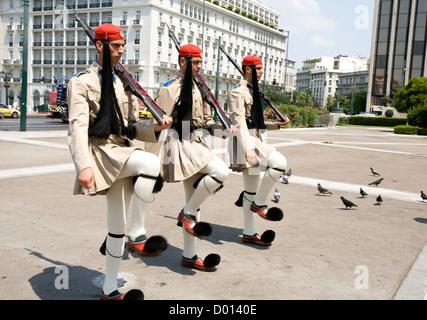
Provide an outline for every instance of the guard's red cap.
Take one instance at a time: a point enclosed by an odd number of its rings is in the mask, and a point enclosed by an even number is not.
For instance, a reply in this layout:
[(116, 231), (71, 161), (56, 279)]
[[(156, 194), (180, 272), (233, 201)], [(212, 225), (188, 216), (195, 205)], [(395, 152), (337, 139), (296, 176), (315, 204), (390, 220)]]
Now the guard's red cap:
[(242, 65), (245, 66), (258, 65), (262, 65), (262, 59), (260, 57), (251, 55), (246, 57), (243, 60)]
[(188, 45), (181, 46), (179, 51), (179, 55), (184, 57), (188, 56), (195, 57), (200, 57), (202, 53), (202, 49), (197, 46), (193, 44), (186, 44)]
[(95, 39), (98, 40), (102, 40), (106, 39), (111, 40), (124, 40), (124, 34), (121, 28), (112, 24), (102, 24), (95, 29)]

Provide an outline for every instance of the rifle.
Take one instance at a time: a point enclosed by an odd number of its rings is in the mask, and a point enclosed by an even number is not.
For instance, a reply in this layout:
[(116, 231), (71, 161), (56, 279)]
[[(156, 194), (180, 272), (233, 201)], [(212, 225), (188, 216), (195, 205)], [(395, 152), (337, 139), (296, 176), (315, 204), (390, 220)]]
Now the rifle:
[[(212, 94), (210, 89), (206, 83), (203, 79), (200, 74), (195, 78), (193, 80), (195, 84), (196, 84), (200, 91), (202, 95), (203, 100), (210, 105), (219, 118), (222, 124), (225, 129), (230, 131), (232, 124), (230, 120), (225, 113), (221, 107), (219, 103)], [(179, 53), (180, 47), (180, 43), (171, 29), (167, 23), (165, 23), (169, 31), (169, 35), (174, 43), (176, 48)]]
[[(162, 124), (163, 116), (166, 115), (165, 111), (157, 104), (139, 84), (122, 64), (119, 62), (113, 66), (114, 71), (122, 81), (126, 90), (141, 100), (153, 116), (157, 123)], [(80, 17), (74, 9), (73, 9), (76, 19), (81, 25), (93, 44), (95, 44), (95, 38), (94, 33), (91, 29), (89, 25)]]
[[(282, 122), (286, 122), (289, 118), (281, 113), (278, 109), (271, 101), (265, 93), (260, 89), (260, 93), (261, 99), (263, 99), (273, 111), (275, 114)], [(236, 61), (219, 45), (219, 47), (223, 53), (227, 56), (228, 60), (238, 69), (242, 76), (244, 75), (242, 69)]]

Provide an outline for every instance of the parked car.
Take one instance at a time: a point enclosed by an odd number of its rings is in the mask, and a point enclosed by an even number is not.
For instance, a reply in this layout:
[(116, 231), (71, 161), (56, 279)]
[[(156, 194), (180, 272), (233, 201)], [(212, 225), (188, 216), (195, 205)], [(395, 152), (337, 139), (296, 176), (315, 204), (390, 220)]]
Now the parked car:
[(146, 107), (140, 107), (139, 110), (139, 117), (145, 119), (147, 119), (152, 118), (152, 114), (150, 113)]
[(4, 104), (0, 104), (0, 113), (2, 113), (4, 117), (10, 117), (15, 119), (19, 117), (20, 115), (20, 111), (13, 108), (9, 108)]
[(0, 119), (4, 119), (4, 115), (1, 111), (0, 114)]

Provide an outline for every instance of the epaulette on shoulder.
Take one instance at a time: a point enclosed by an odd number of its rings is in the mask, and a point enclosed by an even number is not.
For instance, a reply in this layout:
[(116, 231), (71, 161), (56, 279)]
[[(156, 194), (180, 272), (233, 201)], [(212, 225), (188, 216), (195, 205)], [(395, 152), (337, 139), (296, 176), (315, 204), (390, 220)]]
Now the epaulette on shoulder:
[(168, 81), (163, 85), (163, 87), (167, 87), (175, 81), (177, 79), (172, 79)]
[(78, 77), (84, 74), (85, 74), (89, 73), (89, 69), (82, 71), (74, 75), (76, 77)]

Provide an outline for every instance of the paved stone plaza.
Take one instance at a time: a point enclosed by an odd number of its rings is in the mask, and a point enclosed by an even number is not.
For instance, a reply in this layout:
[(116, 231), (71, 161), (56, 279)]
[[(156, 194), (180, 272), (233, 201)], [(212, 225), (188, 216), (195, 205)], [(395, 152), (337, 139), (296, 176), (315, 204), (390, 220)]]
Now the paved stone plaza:
[[(241, 243), (243, 212), (233, 205), (242, 190), (242, 177), (231, 173), (223, 190), (207, 200), (202, 209), (202, 220), (212, 223), (213, 235), (198, 242), (198, 254), (203, 257), (211, 253), (220, 253), (222, 260), (216, 272), (206, 273), (183, 268), (180, 263), (182, 251), (182, 230), (176, 226), (176, 217), (184, 205), (182, 183), (166, 184), (162, 192), (156, 196), (146, 220), (148, 236), (161, 234), (168, 239), (169, 247), (162, 256), (155, 258), (141, 258), (126, 251), (121, 267), (120, 280), (122, 293), (134, 288), (143, 290), (147, 300), (195, 299), (217, 300), (348, 299), (427, 299), (427, 202), (421, 201), (420, 190), (427, 192), (427, 138), (419, 136), (396, 136), (390, 129), (334, 127), (314, 129), (292, 129), (269, 133), (268, 142), (286, 156), (292, 173), (288, 184), (277, 183), (282, 198), (278, 204), (286, 215), (280, 223), (257, 220), (258, 234), (270, 229), (276, 231), (276, 240), (270, 248), (260, 248)], [(1, 193), (0, 230), (0, 299), (99, 299), (106, 259), (97, 251), (106, 236), (106, 206), (104, 197), (71, 196), (75, 173), (66, 142), (66, 130), (54, 131), (0, 132), (0, 189)], [(367, 185), (379, 178), (372, 175), (369, 167), (374, 167), (385, 180), (377, 187)], [(213, 144), (217, 155), (225, 158), (225, 145), (215, 139)], [(352, 210), (345, 210), (341, 195), (358, 205)], [(332, 195), (318, 195), (317, 183), (331, 191)], [(375, 199), (380, 193), (385, 201), (379, 206)], [(359, 192), (361, 187), (369, 194), (363, 199)]]

